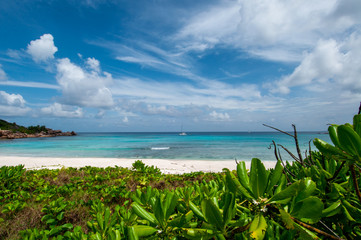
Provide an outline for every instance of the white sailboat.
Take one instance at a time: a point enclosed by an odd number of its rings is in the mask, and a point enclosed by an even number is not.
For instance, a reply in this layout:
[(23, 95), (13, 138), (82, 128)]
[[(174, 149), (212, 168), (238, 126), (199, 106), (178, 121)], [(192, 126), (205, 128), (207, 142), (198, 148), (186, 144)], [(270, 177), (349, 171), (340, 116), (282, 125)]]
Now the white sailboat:
[(183, 124), (181, 127), (181, 132), (178, 134), (181, 136), (185, 136), (188, 135), (184, 132), (183, 131)]

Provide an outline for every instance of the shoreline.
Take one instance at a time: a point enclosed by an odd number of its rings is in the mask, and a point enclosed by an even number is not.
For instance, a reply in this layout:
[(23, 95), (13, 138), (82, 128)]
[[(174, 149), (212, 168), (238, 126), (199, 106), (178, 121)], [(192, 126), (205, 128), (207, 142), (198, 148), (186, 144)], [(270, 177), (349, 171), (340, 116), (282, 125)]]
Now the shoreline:
[[(222, 168), (227, 168), (230, 170), (236, 170), (236, 162), (233, 160), (183, 160), (161, 159), (140, 159), (118, 158), (80, 158), (42, 157), (30, 157), (8, 156), (0, 156), (0, 166), (14, 166), (22, 164), (28, 169), (41, 169), (45, 168), (50, 169), (56, 169), (64, 167), (71, 167), (78, 168), (88, 166), (105, 168), (108, 167), (113, 167), (117, 166), (127, 168), (132, 168), (132, 165), (135, 161), (140, 160), (147, 165), (151, 166), (152, 165), (158, 167), (162, 173), (169, 174), (181, 174), (201, 171), (206, 172), (222, 172)], [(274, 168), (276, 161), (262, 161), (266, 168)], [(250, 166), (251, 160), (245, 161), (247, 169), (250, 169)]]

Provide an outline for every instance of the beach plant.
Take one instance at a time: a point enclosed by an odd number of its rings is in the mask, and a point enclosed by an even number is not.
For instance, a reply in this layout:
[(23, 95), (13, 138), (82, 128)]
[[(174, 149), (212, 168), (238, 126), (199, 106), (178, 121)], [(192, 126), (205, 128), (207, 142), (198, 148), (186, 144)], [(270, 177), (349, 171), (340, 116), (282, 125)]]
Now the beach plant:
[(242, 211), (249, 212), (252, 219), (248, 226), (243, 226), (243, 228), (248, 230), (249, 236), (255, 239), (271, 238), (275, 237), (273, 229), (285, 225), (291, 235), (298, 234), (312, 239), (317, 238), (314, 232), (314, 230), (328, 237), (332, 238), (333, 236), (314, 227), (311, 225), (318, 223), (322, 216), (322, 211), (324, 207), (322, 200), (316, 196), (318, 190), (315, 183), (309, 178), (304, 178), (288, 185), (283, 174), (283, 168), (278, 161), (274, 170), (266, 170), (260, 159), (252, 159), (251, 169), (248, 174), (244, 162), (240, 162), (237, 166), (237, 177), (227, 169), (225, 169), (228, 189), (239, 197), (239, 202), (236, 206)]
[(359, 167), (361, 163), (361, 114), (358, 114), (353, 117), (353, 125), (348, 123), (341, 125), (331, 125), (328, 129), (329, 135), (334, 146), (323, 141), (317, 138), (314, 141), (315, 146), (317, 147), (319, 151), (326, 155), (330, 158), (342, 162), (341, 168), (346, 164), (348, 167), (351, 174), (355, 191), (360, 203), (361, 203), (361, 193), (359, 188), (359, 184), (357, 178), (357, 172), (355, 168), (361, 169)]
[(193, 216), (191, 212), (189, 214), (179, 216), (175, 211), (176, 206), (178, 202), (178, 196), (174, 192), (170, 191), (165, 191), (165, 192), (153, 197), (150, 201), (151, 203), (148, 211), (141, 205), (137, 202), (132, 202), (132, 209), (136, 215), (145, 220), (150, 224), (150, 226), (142, 225), (137, 226), (133, 226), (135, 233), (138, 237), (144, 237), (149, 236), (155, 234), (157, 239), (162, 239), (177, 235), (181, 227), (188, 222), (192, 216)]

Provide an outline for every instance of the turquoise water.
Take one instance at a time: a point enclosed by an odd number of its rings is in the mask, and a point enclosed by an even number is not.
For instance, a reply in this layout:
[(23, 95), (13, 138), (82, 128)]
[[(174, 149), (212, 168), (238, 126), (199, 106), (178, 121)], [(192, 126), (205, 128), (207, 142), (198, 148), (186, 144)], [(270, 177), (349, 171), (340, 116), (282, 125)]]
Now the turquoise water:
[[(275, 160), (273, 148), (267, 149), (273, 140), (278, 144), (282, 144), (295, 154), (296, 152), (293, 138), (284, 134), (276, 132), (230, 132), (222, 133), (218, 132), (216, 133), (190, 133), (186, 136), (179, 136), (178, 133), (80, 133), (76, 136), (70, 137), (40, 138), (5, 140), (0, 140), (0, 155), (13, 156), (46, 157), (95, 157), (118, 158), (145, 159), (157, 158), (162, 159), (187, 159), (210, 160), (250, 160), (255, 157), (265, 160)], [(299, 141), (302, 152), (308, 149), (308, 141), (317, 137), (329, 142), (329, 138), (327, 134), (323, 134), (312, 132), (299, 132)], [(290, 159), (285, 151), (282, 150), (282, 155), (285, 160)]]

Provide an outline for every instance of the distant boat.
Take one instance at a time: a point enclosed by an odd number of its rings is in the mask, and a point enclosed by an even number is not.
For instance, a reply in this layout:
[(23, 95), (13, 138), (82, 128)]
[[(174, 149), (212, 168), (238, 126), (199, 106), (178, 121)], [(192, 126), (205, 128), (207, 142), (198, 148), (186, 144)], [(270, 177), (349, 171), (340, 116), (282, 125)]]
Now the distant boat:
[(183, 131), (183, 124), (181, 127), (181, 132), (178, 134), (181, 136), (185, 136), (188, 135), (184, 132)]

